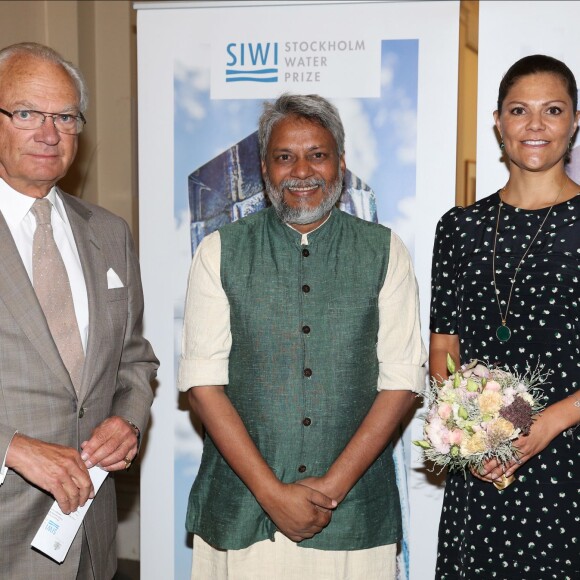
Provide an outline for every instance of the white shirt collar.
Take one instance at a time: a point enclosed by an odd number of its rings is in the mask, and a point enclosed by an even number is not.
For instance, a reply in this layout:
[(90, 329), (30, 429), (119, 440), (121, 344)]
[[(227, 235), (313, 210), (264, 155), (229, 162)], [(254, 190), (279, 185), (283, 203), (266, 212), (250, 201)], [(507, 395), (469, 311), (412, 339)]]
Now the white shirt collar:
[[(18, 226), (27, 215), (31, 208), (36, 198), (23, 194), (17, 191), (0, 178), (0, 209), (11, 231)], [(52, 187), (46, 197), (52, 204), (55, 209), (58, 216), (66, 223), (66, 217), (64, 206), (61, 199), (56, 193), (56, 188)]]
[(300, 232), (290, 224), (285, 224), (296, 232), (301, 233), (301, 245), (308, 245), (308, 235), (311, 234), (324, 225), (330, 218), (332, 211), (330, 211), (326, 219), (318, 226), (309, 232), (308, 233), (304, 233)]

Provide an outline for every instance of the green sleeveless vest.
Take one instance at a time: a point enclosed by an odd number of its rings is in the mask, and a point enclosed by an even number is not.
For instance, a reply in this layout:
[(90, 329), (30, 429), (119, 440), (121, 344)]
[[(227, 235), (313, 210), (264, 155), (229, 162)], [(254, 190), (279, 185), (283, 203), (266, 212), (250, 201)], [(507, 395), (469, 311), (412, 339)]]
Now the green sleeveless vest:
[[(309, 246), (301, 246), (301, 235), (281, 222), (272, 207), (221, 228), (221, 281), (229, 301), (233, 342), (229, 362), (229, 384), (225, 389), (257, 447), (280, 480), (287, 483), (311, 476), (322, 476), (345, 447), (364, 418), (377, 395), (378, 364), (376, 346), (379, 322), (378, 297), (387, 273), (391, 230), (333, 209), (330, 219), (308, 237)], [(187, 529), (219, 549), (240, 549), (274, 536), (275, 526), (206, 435), (201, 465), (189, 497)], [(369, 548), (397, 542), (401, 534), (400, 506), (390, 445), (357, 483), (335, 511), (329, 525), (312, 539), (302, 541), (298, 546), (329, 550), (352, 550)]]

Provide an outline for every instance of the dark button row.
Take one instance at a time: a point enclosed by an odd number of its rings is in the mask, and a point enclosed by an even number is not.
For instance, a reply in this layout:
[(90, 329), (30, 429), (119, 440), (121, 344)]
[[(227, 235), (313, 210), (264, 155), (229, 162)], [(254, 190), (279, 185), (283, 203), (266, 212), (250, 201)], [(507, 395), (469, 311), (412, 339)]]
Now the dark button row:
[[(304, 377), (312, 377), (312, 371), (309, 367), (303, 370)], [(310, 418), (305, 417), (302, 422), (304, 426), (310, 426), (312, 422)], [(306, 293), (310, 292), (310, 286), (305, 283), (302, 287), (302, 292)], [(311, 330), (309, 326), (306, 325), (302, 327), (303, 334), (309, 334)], [(305, 465), (301, 465), (297, 468), (299, 473), (304, 473), (307, 469)], [(308, 249), (304, 248), (302, 251), (302, 256), (307, 258), (310, 254)]]
[(83, 418), (85, 411), (84, 407), (82, 407), (79, 409), (78, 416), (79, 418)]

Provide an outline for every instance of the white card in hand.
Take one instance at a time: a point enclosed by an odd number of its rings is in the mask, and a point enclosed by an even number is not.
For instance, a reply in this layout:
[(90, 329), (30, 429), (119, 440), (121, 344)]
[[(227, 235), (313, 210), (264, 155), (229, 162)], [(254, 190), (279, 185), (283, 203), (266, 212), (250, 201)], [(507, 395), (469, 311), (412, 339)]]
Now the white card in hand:
[[(72, 544), (84, 517), (93, 501), (89, 499), (84, 506), (69, 514), (64, 514), (55, 500), (53, 504), (32, 541), (31, 546), (44, 553), (54, 560), (59, 563), (63, 562)], [(107, 472), (96, 466), (88, 470), (96, 494), (107, 476)]]

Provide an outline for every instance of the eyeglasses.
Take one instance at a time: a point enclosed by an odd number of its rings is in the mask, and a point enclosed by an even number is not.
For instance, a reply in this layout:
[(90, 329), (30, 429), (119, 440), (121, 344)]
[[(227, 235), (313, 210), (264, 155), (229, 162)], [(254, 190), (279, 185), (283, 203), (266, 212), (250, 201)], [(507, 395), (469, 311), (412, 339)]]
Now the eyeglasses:
[(32, 130), (40, 128), (45, 122), (47, 117), (51, 118), (57, 131), (64, 134), (76, 135), (82, 132), (86, 121), (82, 113), (75, 115), (64, 113), (55, 114), (32, 110), (16, 110), (12, 112), (0, 108), (0, 112), (10, 118), (12, 123), (16, 128), (26, 130)]

